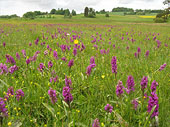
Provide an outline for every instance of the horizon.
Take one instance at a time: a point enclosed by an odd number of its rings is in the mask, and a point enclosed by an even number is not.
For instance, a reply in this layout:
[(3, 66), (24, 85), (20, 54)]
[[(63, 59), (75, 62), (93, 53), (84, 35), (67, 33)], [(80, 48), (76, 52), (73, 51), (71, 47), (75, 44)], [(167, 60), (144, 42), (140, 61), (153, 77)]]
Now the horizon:
[(14, 0), (16, 1), (8, 0), (1, 0), (0, 3), (0, 15), (7, 15), (18, 14), (16, 15), (21, 16), (25, 13), (31, 11), (37, 11), (46, 12), (50, 12), (51, 9), (56, 9), (60, 8), (72, 10), (74, 9), (77, 13), (78, 14), (83, 13), (86, 6), (89, 7), (91, 7), (95, 9), (95, 11), (99, 11), (103, 9), (107, 10), (105, 11), (110, 11), (114, 8), (118, 7), (133, 8), (134, 10), (138, 9), (142, 9), (142, 10), (146, 9), (157, 10), (166, 8), (166, 5), (163, 4), (163, 0), (130, 0), (105, 0), (107, 1), (101, 0), (79, 0), (79, 2), (76, 1), (78, 0), (56, 0), (51, 0), (47, 1), (43, 0)]

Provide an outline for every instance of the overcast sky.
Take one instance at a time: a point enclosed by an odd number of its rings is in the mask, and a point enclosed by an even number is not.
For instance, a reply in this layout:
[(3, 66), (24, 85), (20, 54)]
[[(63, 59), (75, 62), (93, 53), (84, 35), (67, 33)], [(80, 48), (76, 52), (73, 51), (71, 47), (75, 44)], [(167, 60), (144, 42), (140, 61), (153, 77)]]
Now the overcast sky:
[(115, 7), (127, 7), (137, 9), (163, 9), (167, 6), (162, 5), (164, 0), (0, 0), (0, 15), (15, 14), (22, 16), (25, 12), (32, 11), (40, 10), (41, 11), (48, 11), (48, 12), (53, 8), (64, 8), (73, 9), (80, 13), (84, 11), (84, 7), (86, 6), (94, 8), (97, 12), (97, 10), (105, 9), (106, 11), (110, 11)]

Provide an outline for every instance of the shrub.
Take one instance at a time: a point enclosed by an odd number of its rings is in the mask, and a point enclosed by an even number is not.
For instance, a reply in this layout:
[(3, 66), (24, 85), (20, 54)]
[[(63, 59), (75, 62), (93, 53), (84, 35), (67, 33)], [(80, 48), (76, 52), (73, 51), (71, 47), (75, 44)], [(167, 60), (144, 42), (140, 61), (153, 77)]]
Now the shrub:
[(110, 17), (108, 13), (107, 14), (106, 12), (105, 17)]
[(162, 18), (155, 18), (154, 21), (156, 23), (163, 23), (167, 21)]

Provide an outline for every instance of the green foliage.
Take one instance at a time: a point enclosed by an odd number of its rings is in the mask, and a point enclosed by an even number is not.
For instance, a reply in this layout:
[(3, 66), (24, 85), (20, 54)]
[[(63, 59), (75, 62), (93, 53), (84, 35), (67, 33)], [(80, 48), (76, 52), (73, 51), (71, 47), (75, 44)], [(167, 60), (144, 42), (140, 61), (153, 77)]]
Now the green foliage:
[(34, 12), (28, 12), (24, 14), (23, 17), (23, 18), (34, 19), (36, 16)]
[(71, 12), (72, 16), (76, 16), (76, 11), (74, 10), (72, 10), (72, 14)]
[(167, 21), (161, 17), (158, 17), (154, 19), (154, 22), (157, 23), (163, 23)]
[(135, 11), (131, 8), (119, 7), (115, 8), (114, 9), (113, 7), (112, 12), (133, 12)]
[(0, 18), (9, 18), (7, 19), (14, 18), (18, 18), (20, 17), (15, 14), (11, 15), (0, 15)]
[(56, 14), (56, 9), (52, 9), (50, 12), (50, 14)]
[(88, 17), (88, 13), (89, 11), (88, 7), (85, 7), (84, 12), (84, 16), (87, 17)]
[(110, 17), (108, 12), (107, 14), (106, 12), (105, 17)]

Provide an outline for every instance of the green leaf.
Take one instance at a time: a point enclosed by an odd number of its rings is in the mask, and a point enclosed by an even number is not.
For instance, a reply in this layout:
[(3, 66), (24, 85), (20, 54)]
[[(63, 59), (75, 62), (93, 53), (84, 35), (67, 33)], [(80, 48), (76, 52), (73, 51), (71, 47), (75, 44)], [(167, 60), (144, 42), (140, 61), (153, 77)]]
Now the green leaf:
[(45, 103), (42, 103), (51, 113), (53, 117), (55, 117), (57, 119), (55, 112), (55, 111), (52, 107)]

